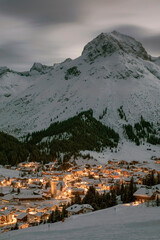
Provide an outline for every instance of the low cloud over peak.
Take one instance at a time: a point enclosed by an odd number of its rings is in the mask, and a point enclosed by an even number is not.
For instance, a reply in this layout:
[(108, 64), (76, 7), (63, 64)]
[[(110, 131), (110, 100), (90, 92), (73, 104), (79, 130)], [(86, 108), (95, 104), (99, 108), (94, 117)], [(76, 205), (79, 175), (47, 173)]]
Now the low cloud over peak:
[(0, 45), (0, 66), (6, 65), (17, 70), (22, 70), (33, 64), (33, 62), (40, 62), (51, 65), (55, 62), (63, 60), (68, 57), (75, 58), (80, 55), (84, 46), (97, 35), (102, 32), (108, 32), (115, 30), (131, 36), (141, 42), (149, 53), (156, 56), (160, 55), (160, 32), (159, 27), (160, 17), (159, 13), (160, 9), (160, 5), (159, 0), (137, 0), (133, 1), (129, 0), (80, 0), (25, 0), (0, 0), (0, 30), (1, 34)]

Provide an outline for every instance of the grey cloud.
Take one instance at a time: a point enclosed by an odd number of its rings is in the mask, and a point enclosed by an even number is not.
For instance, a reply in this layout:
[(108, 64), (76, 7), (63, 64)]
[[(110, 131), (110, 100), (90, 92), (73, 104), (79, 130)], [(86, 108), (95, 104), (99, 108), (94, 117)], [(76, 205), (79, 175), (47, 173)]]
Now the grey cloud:
[[(0, 0), (0, 12), (9, 16), (13, 16), (17, 18), (22, 18), (33, 23), (43, 25), (49, 24), (60, 23), (83, 21), (88, 14), (95, 14), (92, 12), (94, 5), (98, 9), (102, 9), (106, 8), (106, 10), (111, 6), (118, 3), (120, 0), (98, 0), (100, 1), (94, 0)], [(127, 0), (122, 0), (123, 4)]]
[(22, 51), (21, 46), (20, 48), (21, 44), (20, 43), (11, 41), (12, 42), (7, 42), (7, 43), (0, 46), (0, 66), (6, 66), (15, 70), (24, 70), (28, 65), (29, 67), (29, 60), (30, 62), (29, 56), (27, 52), (29, 49)]
[[(102, 32), (108, 32), (115, 30), (131, 36), (141, 42), (149, 53), (153, 55), (160, 55), (160, 46), (159, 21), (158, 6), (159, 0), (153, 0), (155, 4), (149, 1), (146, 10), (144, 7), (146, 0), (137, 1), (125, 0), (53, 0), (0, 0), (0, 30), (1, 34), (0, 43), (0, 66), (6, 65), (12, 68), (22, 70), (26, 67), (26, 69), (36, 61), (51, 65), (52, 63), (61, 61), (68, 57), (74, 58), (79, 56), (85, 44)], [(154, 28), (154, 32), (153, 34), (152, 28)]]
[(143, 39), (142, 40), (142, 41), (144, 45), (148, 50), (152, 54), (156, 56), (160, 56), (160, 33), (159, 35), (151, 36), (152, 37), (147, 37)]
[(78, 13), (80, 6), (79, 1), (73, 0), (21, 0), (0, 0), (0, 13), (8, 15), (13, 16), (17, 18), (21, 18), (26, 19), (32, 23), (43, 24), (58, 23), (76, 21), (79, 17)]
[(21, 71), (28, 70), (33, 64), (33, 62), (35, 62), (39, 61), (45, 64), (49, 64), (49, 65), (55, 62), (63, 60), (62, 58), (58, 57), (59, 47), (60, 46), (55, 45), (52, 47), (52, 51), (56, 54), (52, 55), (51, 54), (50, 45), (47, 49), (47, 46), (44, 50), (41, 45), (41, 43), (37, 43), (36, 46), (31, 43), (33, 42), (27, 42), (29, 41), (24, 42), (12, 41), (7, 42), (7, 43), (0, 46), (0, 66), (6, 66), (14, 70)]
[(0, 62), (4, 61), (3, 62), (5, 66), (5, 62), (9, 60), (12, 62), (15, 58), (17, 62), (18, 61), (21, 61), (23, 58), (19, 50), (18, 43), (9, 42), (6, 44), (2, 44), (4, 45), (0, 46)]
[(110, 29), (113, 30), (115, 30), (121, 32), (121, 33), (129, 35), (134, 37), (135, 38), (139, 37), (143, 37), (150, 34), (150, 30), (145, 28), (134, 25), (122, 25), (118, 26), (114, 26)]

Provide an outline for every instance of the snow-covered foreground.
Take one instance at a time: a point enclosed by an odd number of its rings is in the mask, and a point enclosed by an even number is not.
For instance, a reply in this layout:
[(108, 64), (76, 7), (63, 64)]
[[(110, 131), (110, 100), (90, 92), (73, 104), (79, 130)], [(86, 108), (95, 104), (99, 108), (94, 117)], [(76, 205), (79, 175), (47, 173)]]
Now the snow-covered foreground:
[(26, 240), (30, 239), (37, 240), (54, 240), (52, 239), (61, 240), (70, 240), (74, 239), (79, 240), (79, 239), (86, 240), (94, 239), (101, 240), (99, 239), (116, 240), (160, 240), (160, 207), (147, 207), (143, 205), (133, 206), (118, 205), (118, 206), (83, 215), (79, 215), (68, 218), (63, 224), (62, 222), (51, 224), (47, 224), (36, 227), (29, 228), (24, 230), (14, 231), (2, 234), (0, 237), (1, 240), (10, 240), (8, 239), (17, 240)]

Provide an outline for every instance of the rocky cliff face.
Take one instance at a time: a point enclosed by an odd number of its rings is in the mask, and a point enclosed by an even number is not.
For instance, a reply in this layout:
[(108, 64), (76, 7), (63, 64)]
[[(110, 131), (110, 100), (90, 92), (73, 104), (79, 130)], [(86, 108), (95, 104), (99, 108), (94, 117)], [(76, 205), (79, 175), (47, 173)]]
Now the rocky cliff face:
[(121, 34), (115, 31), (114, 31), (110, 34), (106, 34), (102, 33), (99, 35), (85, 46), (83, 51), (82, 54), (86, 59), (87, 60), (93, 61), (98, 57), (105, 57), (110, 56), (114, 53), (117, 52), (122, 55), (125, 53), (129, 54), (136, 57), (139, 57), (145, 60), (149, 60), (151, 59), (150, 55), (148, 55), (146, 51), (143, 47), (141, 43), (137, 42), (134, 38)]

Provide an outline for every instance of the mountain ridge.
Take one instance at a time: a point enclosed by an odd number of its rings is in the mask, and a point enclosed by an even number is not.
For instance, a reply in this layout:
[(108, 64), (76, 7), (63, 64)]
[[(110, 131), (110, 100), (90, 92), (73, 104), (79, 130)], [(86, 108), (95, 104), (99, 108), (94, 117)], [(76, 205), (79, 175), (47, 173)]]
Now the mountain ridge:
[[(160, 99), (160, 67), (158, 64), (159, 58), (154, 58), (149, 55), (140, 43), (131, 37), (115, 32), (108, 34), (102, 33), (85, 46), (81, 56), (73, 60), (68, 59), (61, 63), (48, 66), (37, 63), (33, 64), (30, 71), (19, 73), (12, 71), (7, 71), (0, 76), (0, 110), (2, 117), (0, 120), (0, 129), (16, 136), (20, 136), (49, 127), (50, 124), (57, 121), (62, 121), (74, 116), (83, 111), (93, 109), (93, 114), (95, 118), (100, 120), (104, 124), (119, 132), (122, 137), (123, 133), (123, 125), (128, 123), (133, 124), (140, 121), (141, 114), (147, 121), (152, 122), (156, 125), (160, 117), (160, 104), (158, 99)], [(127, 119), (121, 119), (118, 110), (122, 105)], [(89, 53), (93, 54), (91, 59), (87, 57)], [(88, 49), (92, 44), (92, 50)], [(94, 47), (96, 42), (96, 48)]]

